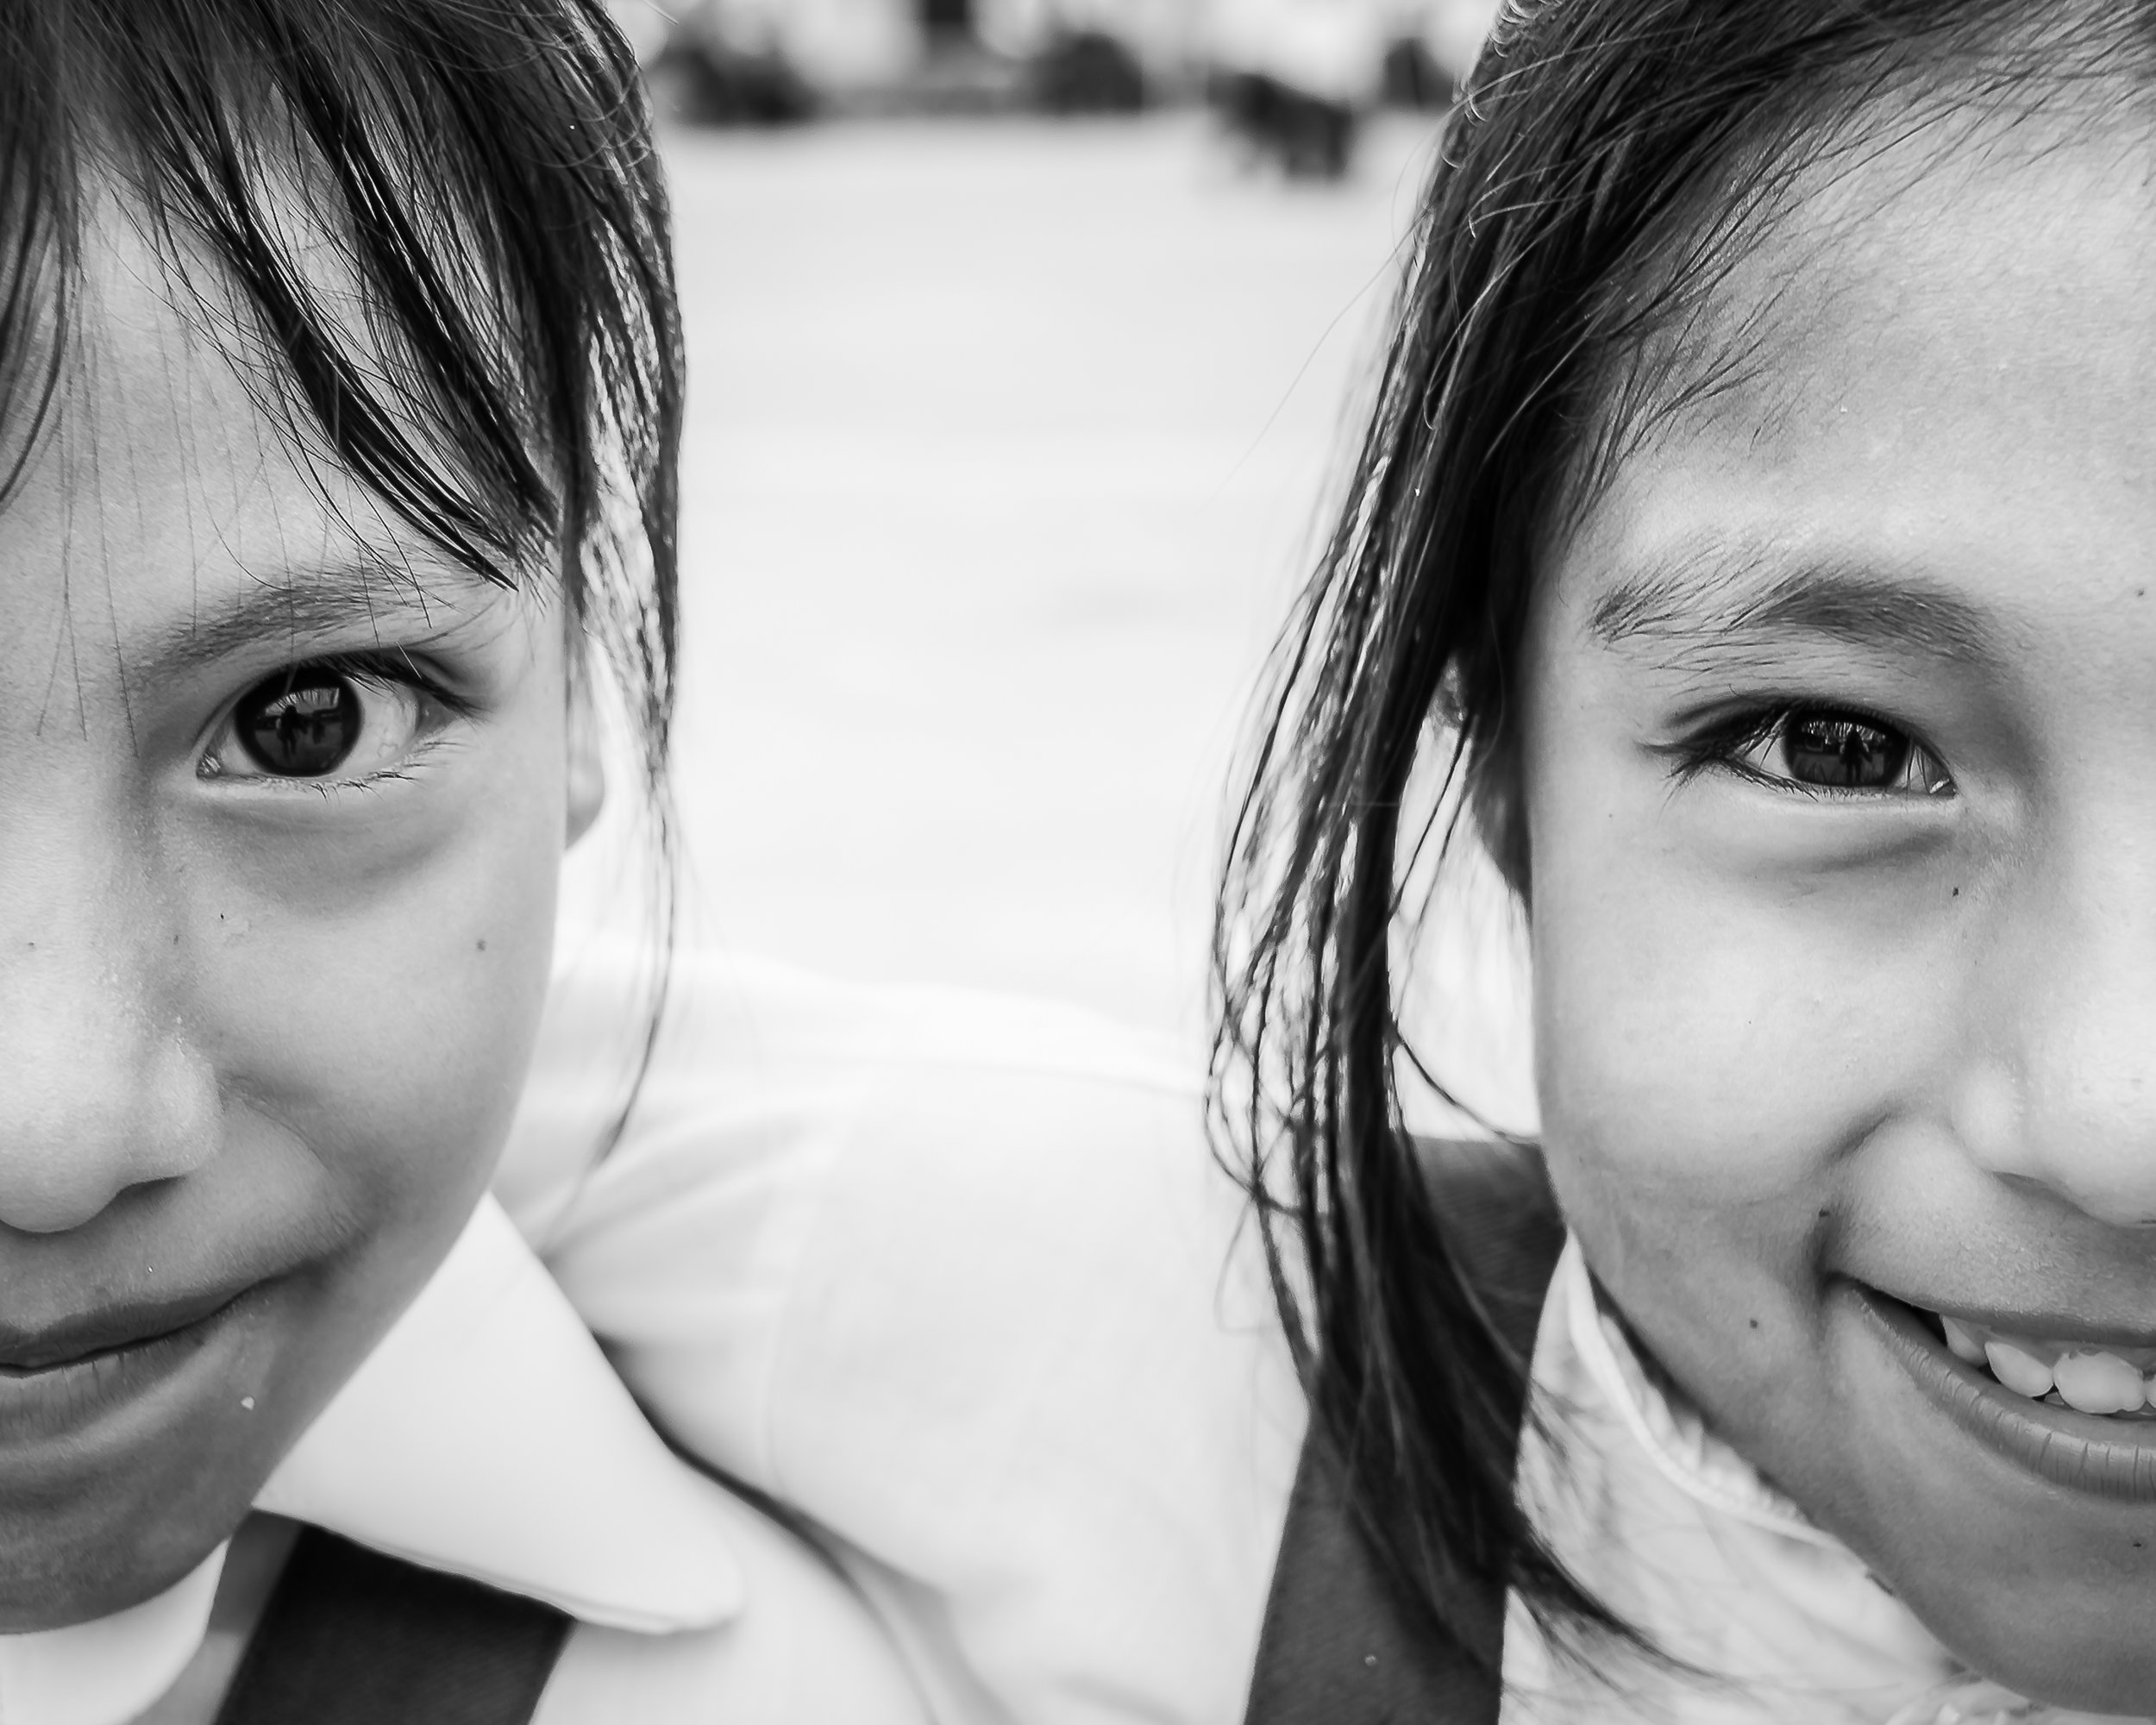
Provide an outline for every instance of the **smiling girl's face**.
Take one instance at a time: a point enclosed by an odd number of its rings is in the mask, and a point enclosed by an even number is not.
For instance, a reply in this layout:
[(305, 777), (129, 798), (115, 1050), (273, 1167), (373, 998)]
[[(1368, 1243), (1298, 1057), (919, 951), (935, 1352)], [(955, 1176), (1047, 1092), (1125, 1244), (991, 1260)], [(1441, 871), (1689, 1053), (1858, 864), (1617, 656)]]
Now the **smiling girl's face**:
[(556, 871), (566, 834), (596, 808), (595, 768), (571, 769), (560, 594), (544, 580), (510, 593), (450, 563), (327, 462), (298, 454), (241, 379), (160, 260), (116, 212), (88, 235), (78, 342), (57, 418), (0, 518), (0, 1631), (75, 1622), (132, 1603), (179, 1578), (233, 1529), (271, 1467), (441, 1259), (485, 1185), (519, 1089), (547, 975)]
[(2156, 153), (2141, 136), (1913, 140), (1819, 181), (1720, 290), (1719, 324), (1750, 320), (1751, 360), (1737, 387), (1670, 419), (1627, 459), (1547, 571), (1527, 630), (1524, 757), (1541, 1104), (1551, 1170), (1596, 1276), (1650, 1352), (1722, 1433), (1858, 1552), (1963, 1657), (2038, 1697), (2109, 1710), (2156, 1706), (2156, 1419), (2034, 1401), (1950, 1351), (1935, 1314), (1957, 1319), (1963, 1356), (2013, 1338), (2001, 1371), (2094, 1409), (2119, 1407), (2156, 1361)]

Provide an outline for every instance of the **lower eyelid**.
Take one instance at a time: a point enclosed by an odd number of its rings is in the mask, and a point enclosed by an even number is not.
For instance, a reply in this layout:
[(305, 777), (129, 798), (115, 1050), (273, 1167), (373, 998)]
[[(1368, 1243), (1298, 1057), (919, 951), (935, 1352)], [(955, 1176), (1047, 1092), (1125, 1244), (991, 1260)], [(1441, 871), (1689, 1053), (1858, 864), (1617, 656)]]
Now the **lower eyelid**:
[(225, 783), (274, 796), (296, 796), (311, 794), (319, 797), (374, 789), (406, 780), (448, 743), (448, 739), (437, 735), (423, 738), (395, 765), (371, 772), (340, 777), (290, 778), (265, 774), (234, 775)]

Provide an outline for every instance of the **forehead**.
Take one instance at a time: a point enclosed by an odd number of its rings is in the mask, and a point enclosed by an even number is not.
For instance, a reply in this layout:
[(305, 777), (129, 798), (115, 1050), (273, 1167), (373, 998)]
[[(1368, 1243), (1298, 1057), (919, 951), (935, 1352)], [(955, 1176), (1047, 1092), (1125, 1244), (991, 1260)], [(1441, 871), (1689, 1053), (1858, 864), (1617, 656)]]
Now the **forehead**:
[(96, 679), (99, 660), (84, 643), (109, 643), (121, 662), (148, 639), (167, 642), (272, 590), (299, 599), (359, 573), (385, 604), (416, 596), (454, 611), (492, 604), (498, 591), (451, 564), (327, 455), (216, 267), (199, 258), (173, 259), (128, 208), (108, 198), (87, 213), (56, 394), (17, 484), (0, 505), (0, 609), (16, 648), (0, 647), (0, 682), (13, 684), (23, 668), (8, 659), (64, 656), (78, 674)]
[(1710, 559), (1726, 540), (1741, 563), (1786, 553), (1919, 567), (1932, 579), (1971, 580), (1986, 571), (2018, 580), (2028, 599), (2031, 574), (2147, 572), (2156, 534), (2156, 421), (2146, 406), (2156, 391), (2156, 207), (2150, 183), (2156, 152), (2139, 130), (2088, 129), (2038, 137), (2034, 128), (1912, 136), (1819, 169), (1709, 297), (1689, 351), (1662, 355), (1667, 374), (1684, 380), (1675, 399), (1617, 461), (1557, 564), (1564, 582), (1605, 582), (1658, 561)]

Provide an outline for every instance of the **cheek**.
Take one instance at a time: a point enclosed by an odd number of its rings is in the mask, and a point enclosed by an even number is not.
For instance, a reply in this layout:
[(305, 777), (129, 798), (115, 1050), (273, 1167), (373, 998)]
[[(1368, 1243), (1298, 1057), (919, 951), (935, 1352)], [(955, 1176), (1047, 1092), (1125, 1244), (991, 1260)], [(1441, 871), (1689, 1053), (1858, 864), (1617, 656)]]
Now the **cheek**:
[(1894, 919), (1857, 913), (1831, 882), (1796, 885), (1748, 867), (1723, 867), (1657, 783), (1658, 769), (1574, 737), (1541, 752), (1532, 783), (1535, 1016), (1539, 1101), (1551, 1170), (1601, 1276), (1626, 1302), (1708, 1303), (1734, 1283), (1771, 1278), (1804, 1300), (1821, 1236), (1838, 1212), (1849, 1157), (1928, 1068), (1941, 1025), (1924, 1008), (1934, 955), (1896, 932)]
[(521, 1088), (546, 986), (564, 820), (563, 758), (557, 708), (539, 699), (526, 715), (501, 715), (487, 743), (456, 764), (445, 784), (390, 787), (417, 792), (404, 809), (385, 796), (333, 840), (274, 833), (250, 849), (220, 846), (196, 860), (195, 925), (197, 1028), (228, 1093), (272, 1120), (319, 1162), (343, 1216), (391, 1257), (403, 1257), (401, 1233), (421, 1258), (443, 1245), (488, 1176)]

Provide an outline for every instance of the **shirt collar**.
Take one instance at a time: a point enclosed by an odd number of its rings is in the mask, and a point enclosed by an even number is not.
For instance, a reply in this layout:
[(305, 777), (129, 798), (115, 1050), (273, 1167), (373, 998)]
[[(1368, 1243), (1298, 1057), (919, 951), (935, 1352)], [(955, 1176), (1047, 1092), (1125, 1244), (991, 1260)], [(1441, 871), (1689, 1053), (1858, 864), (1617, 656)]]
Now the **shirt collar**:
[[(651, 1634), (712, 1626), (739, 1614), (746, 1590), (727, 1533), (733, 1500), (670, 1451), (642, 1415), (571, 1306), (492, 1197), (484, 1198), (450, 1252), (413, 1302), (286, 1456), (256, 1499), (256, 1508), (318, 1526), (393, 1556), (548, 1602), (584, 1622)], [(95, 1622), (0, 1638), (0, 1720), (26, 1725), (123, 1725), (169, 1689), (203, 1640), (224, 1556), (222, 1546), (179, 1584), (140, 1605)]]
[(583, 1622), (649, 1634), (711, 1626), (739, 1613), (745, 1587), (726, 1532), (730, 1506), (716, 1487), (669, 1450), (649, 1423), (556, 1284), (490, 1195), (414, 1302), (291, 1451), (257, 1497), (257, 1508), (319, 1526), (394, 1556), (550, 1603)]

